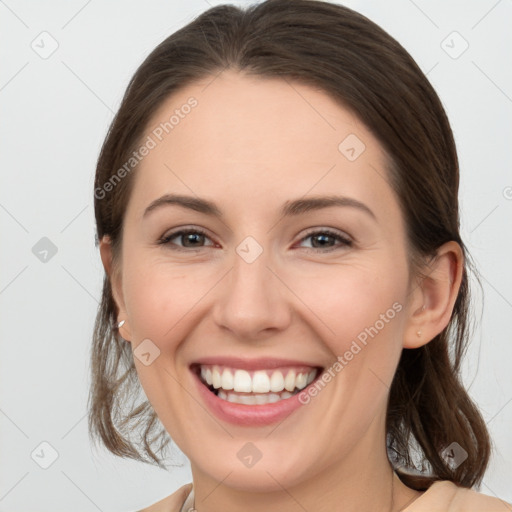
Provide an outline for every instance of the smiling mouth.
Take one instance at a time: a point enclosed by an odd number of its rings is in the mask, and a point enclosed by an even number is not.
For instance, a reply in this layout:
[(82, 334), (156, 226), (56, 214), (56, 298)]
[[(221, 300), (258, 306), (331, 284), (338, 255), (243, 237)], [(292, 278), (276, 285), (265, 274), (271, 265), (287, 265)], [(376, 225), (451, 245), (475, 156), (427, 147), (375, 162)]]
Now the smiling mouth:
[(263, 405), (276, 402), (290, 398), (312, 383), (323, 370), (319, 367), (288, 367), (250, 371), (242, 369), (218, 365), (193, 365), (192, 369), (204, 385), (219, 398), (228, 402), (246, 405)]

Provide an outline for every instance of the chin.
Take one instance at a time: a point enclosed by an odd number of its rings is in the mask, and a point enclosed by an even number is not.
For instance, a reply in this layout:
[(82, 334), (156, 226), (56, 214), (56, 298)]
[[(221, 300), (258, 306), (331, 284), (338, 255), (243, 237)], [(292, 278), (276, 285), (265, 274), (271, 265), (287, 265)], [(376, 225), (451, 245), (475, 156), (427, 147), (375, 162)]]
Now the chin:
[(248, 492), (271, 492), (280, 491), (299, 485), (302, 481), (310, 476), (304, 471), (309, 465), (305, 463), (302, 457), (297, 457), (297, 461), (289, 459), (285, 464), (276, 457), (264, 462), (262, 458), (251, 467), (244, 467), (241, 463), (237, 465), (226, 463), (220, 465), (212, 466), (209, 464), (202, 466), (202, 471), (208, 474), (212, 480), (220, 482), (224, 485), (239, 491)]

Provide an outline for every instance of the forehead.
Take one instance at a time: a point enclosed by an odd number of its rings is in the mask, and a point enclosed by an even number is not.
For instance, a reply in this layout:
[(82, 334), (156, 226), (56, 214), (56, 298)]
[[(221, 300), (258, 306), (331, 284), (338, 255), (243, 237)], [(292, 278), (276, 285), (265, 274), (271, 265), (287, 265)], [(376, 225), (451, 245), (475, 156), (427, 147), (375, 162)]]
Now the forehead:
[(284, 200), (309, 194), (342, 193), (377, 204), (395, 200), (385, 178), (386, 155), (376, 139), (355, 115), (322, 90), (286, 79), (249, 76), (235, 71), (226, 71), (217, 76), (210, 76), (181, 89), (165, 100), (152, 118), (146, 131), (145, 140), (152, 139), (152, 149), (141, 161), (137, 170), (134, 191), (139, 207), (164, 193), (176, 192), (215, 197), (236, 192), (242, 203), (251, 198)]
[[(211, 155), (225, 160), (239, 157), (246, 161), (251, 160), (262, 163), (274, 161), (285, 153), (288, 158), (300, 159), (305, 156), (310, 159), (330, 160), (339, 156), (338, 144), (344, 134), (357, 133), (369, 146), (375, 146), (376, 141), (354, 115), (323, 91), (308, 85), (301, 84), (285, 79), (252, 76), (227, 70), (218, 76), (205, 78), (176, 92), (164, 102), (149, 125), (156, 128), (170, 119), (175, 111), (188, 111), (175, 120), (175, 125), (163, 135), (169, 149), (198, 142), (205, 144)], [(197, 103), (193, 108), (186, 108), (192, 97)]]

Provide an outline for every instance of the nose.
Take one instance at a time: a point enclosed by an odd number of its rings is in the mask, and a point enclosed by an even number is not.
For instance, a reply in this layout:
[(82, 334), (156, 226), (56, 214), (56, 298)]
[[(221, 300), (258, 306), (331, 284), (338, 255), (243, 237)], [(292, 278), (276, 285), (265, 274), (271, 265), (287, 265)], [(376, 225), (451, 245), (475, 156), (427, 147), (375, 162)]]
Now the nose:
[(219, 284), (219, 290), (214, 307), (214, 319), (219, 328), (230, 331), (235, 339), (253, 341), (270, 335), (274, 336), (278, 332), (287, 328), (290, 322), (292, 305), (289, 301), (290, 293), (286, 285), (273, 267), (271, 259), (268, 255), (267, 251), (263, 251), (254, 261), (250, 262), (235, 252), (231, 271), (225, 276)]

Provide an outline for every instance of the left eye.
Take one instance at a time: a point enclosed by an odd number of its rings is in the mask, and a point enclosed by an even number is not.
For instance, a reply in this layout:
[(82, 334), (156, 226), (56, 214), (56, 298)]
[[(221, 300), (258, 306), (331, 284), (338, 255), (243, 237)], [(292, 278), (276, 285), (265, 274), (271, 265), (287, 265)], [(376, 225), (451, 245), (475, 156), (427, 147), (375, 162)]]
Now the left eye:
[[(303, 238), (302, 237), (301, 242), (310, 239), (319, 241), (320, 245), (315, 247), (314, 245), (312, 249), (316, 250), (320, 250), (324, 249), (324, 253), (339, 248), (343, 246), (352, 247), (352, 242), (349, 238), (344, 236), (337, 232), (329, 230), (324, 229), (311, 232)], [(327, 246), (329, 239), (341, 242), (338, 247), (334, 246)]]
[[(205, 247), (200, 243), (210, 239), (204, 231), (197, 229), (185, 229), (170, 234), (161, 238), (158, 243), (162, 245), (173, 245), (172, 250), (181, 250), (199, 248)], [(317, 246), (314, 242), (311, 249), (326, 252), (338, 248), (329, 244), (329, 239), (340, 242), (339, 247), (343, 246), (352, 247), (352, 242), (349, 238), (342, 235), (340, 233), (329, 230), (320, 230), (311, 232), (301, 239), (300, 242), (310, 239), (317, 240)], [(170, 242), (176, 238), (180, 239), (183, 245), (179, 245)]]

